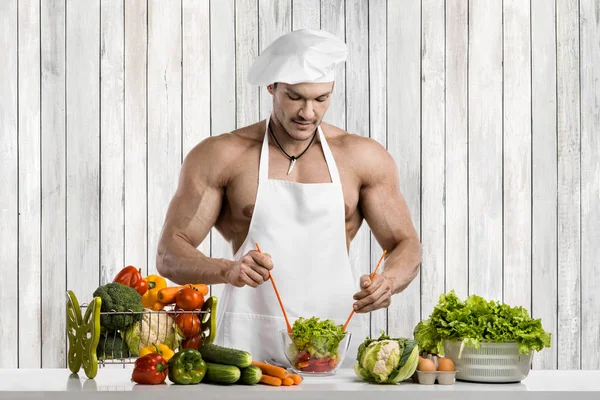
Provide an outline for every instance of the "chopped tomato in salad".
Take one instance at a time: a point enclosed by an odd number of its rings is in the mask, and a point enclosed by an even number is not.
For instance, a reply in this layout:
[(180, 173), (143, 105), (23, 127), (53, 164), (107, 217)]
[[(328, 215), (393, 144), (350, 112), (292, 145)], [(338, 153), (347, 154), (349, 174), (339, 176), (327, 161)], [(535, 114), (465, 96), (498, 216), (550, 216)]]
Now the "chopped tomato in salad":
[(311, 357), (307, 351), (303, 351), (298, 353), (296, 357), (295, 368), (304, 372), (328, 372), (336, 368), (337, 363), (337, 359), (329, 356), (325, 356), (320, 358), (315, 357)]

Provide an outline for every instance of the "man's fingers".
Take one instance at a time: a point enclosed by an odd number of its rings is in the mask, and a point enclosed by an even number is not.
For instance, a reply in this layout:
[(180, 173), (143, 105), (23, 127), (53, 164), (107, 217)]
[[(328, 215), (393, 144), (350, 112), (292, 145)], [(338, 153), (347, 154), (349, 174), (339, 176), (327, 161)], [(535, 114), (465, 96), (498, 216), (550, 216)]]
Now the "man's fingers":
[(391, 298), (389, 297), (383, 297), (372, 303), (367, 305), (357, 310), (356, 309), (356, 313), (365, 313), (374, 311), (380, 309), (389, 307), (391, 303)]
[(360, 286), (362, 289), (366, 289), (371, 284), (371, 280), (369, 275), (362, 275), (360, 279)]
[(259, 286), (259, 284), (252, 279), (247, 275), (246, 274), (242, 274), (241, 277), (242, 281), (248, 286), (255, 288)]
[(375, 292), (357, 301), (354, 305), (356, 311), (358, 312), (365, 307), (374, 303), (383, 298), (384, 299), (389, 295), (388, 288), (380, 285)]
[(254, 271), (254, 267), (249, 267), (251, 268), (248, 268), (244, 271), (247, 276), (259, 285), (263, 283), (264, 283), (265, 279), (264, 278), (260, 273), (255, 270)]
[(262, 266), (263, 265), (256, 264), (252, 264), (254, 265), (251, 265), (252, 272), (256, 273), (262, 277), (262, 279), (261, 283), (268, 280), (269, 278), (269, 270)]
[(364, 283), (368, 286), (364, 287), (363, 284), (363, 280), (361, 277), (361, 286), (362, 290), (353, 296), (355, 300), (359, 300), (364, 298), (376, 292), (376, 290), (380, 288), (383, 282), (382, 280), (376, 277), (371, 281), (368, 276), (365, 275), (366, 279), (365, 278)]
[(262, 253), (262, 254), (256, 251), (250, 251), (249, 253), (253, 260), (258, 264), (269, 270), (273, 269), (273, 263), (270, 255), (266, 253)]

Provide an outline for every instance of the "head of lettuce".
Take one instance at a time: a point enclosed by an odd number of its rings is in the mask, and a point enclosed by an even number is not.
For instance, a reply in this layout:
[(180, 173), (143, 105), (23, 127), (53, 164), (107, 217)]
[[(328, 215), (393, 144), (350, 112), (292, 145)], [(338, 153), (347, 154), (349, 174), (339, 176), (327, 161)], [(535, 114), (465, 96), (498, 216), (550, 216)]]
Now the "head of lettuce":
[(378, 339), (367, 339), (359, 346), (357, 358), (357, 363), (354, 367), (355, 373), (362, 379), (371, 382), (385, 384), (395, 384), (411, 377), (417, 368), (419, 356), (419, 348), (413, 340), (402, 338), (392, 338), (382, 333)]

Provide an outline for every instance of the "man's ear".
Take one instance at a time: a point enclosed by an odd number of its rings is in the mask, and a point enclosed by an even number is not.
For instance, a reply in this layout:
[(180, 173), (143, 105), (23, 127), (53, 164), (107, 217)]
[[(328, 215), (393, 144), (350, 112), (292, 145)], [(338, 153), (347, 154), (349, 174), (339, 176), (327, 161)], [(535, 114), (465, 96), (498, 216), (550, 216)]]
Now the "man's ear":
[(272, 95), (274, 95), (275, 87), (274, 89), (274, 84), (271, 84), (267, 86), (267, 88), (268, 92)]

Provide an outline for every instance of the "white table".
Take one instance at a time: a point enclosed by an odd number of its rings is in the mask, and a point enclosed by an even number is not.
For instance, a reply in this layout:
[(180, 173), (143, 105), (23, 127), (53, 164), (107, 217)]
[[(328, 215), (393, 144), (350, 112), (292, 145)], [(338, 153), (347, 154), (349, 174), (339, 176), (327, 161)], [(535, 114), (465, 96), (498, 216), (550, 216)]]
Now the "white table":
[(196, 385), (175, 385), (170, 383), (159, 385), (138, 385), (131, 381), (131, 367), (100, 368), (95, 379), (87, 379), (82, 369), (77, 376), (66, 369), (0, 369), (0, 399), (29, 399), (33, 398), (54, 399), (117, 399), (121, 398), (146, 400), (153, 399), (167, 400), (252, 399), (315, 399), (405, 400), (410, 399), (427, 400), (431, 399), (476, 400), (563, 399), (571, 400), (586, 399), (600, 400), (600, 371), (531, 371), (529, 376), (520, 383), (500, 384), (471, 383), (458, 381), (452, 386), (432, 385), (421, 385), (408, 381), (395, 385), (375, 385), (358, 380), (352, 370), (340, 370), (336, 376), (305, 378), (301, 385), (289, 387), (272, 387), (263, 385), (247, 386), (240, 385), (222, 386), (203, 383)]

